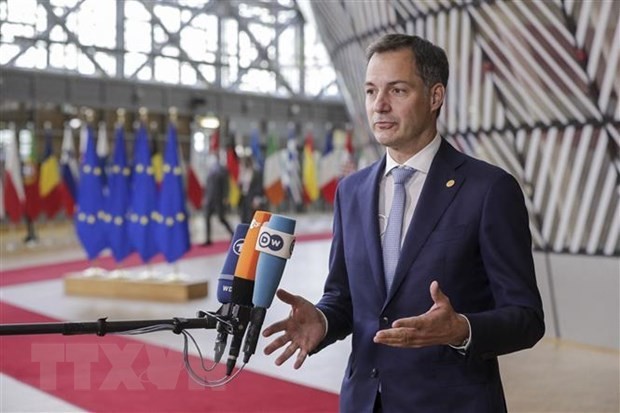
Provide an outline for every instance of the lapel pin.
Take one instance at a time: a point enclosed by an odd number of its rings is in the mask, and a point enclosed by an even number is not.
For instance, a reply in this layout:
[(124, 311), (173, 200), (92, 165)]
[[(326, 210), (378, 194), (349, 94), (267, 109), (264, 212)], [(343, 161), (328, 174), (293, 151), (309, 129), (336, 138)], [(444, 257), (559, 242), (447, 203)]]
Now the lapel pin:
[(455, 181), (452, 179), (451, 179), (446, 182), (446, 187), (451, 188), (453, 185), (454, 187)]

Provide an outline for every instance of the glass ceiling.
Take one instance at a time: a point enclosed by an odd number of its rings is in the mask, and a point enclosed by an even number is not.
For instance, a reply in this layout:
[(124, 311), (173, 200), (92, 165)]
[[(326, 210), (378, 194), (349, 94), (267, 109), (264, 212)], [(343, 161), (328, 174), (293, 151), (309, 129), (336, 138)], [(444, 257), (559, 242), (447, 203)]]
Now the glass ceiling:
[(86, 75), (203, 87), (225, 88), (233, 91), (272, 94), (284, 97), (296, 96), (340, 99), (335, 73), (325, 49), (317, 36), (313, 25), (307, 24), (294, 0), (263, 1), (170, 0), (0, 0), (0, 66), (64, 72)]

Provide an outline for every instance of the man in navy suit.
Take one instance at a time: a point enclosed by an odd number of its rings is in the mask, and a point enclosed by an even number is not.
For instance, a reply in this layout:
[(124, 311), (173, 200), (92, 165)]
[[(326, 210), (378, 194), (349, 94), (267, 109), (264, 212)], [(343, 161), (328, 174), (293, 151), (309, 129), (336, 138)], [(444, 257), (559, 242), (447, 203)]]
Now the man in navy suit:
[[(277, 297), (293, 307), (289, 317), (266, 328), (264, 336), (283, 332), (264, 349), (267, 354), (284, 347), (275, 364), (280, 365), (296, 353), (295, 368), (300, 368), (307, 356), (352, 333), (352, 348), (340, 393), (340, 411), (354, 413), (386, 412), (391, 413), (495, 413), (507, 411), (496, 356), (531, 347), (544, 335), (543, 310), (534, 272), (527, 212), (519, 185), (513, 177), (501, 169), (458, 152), (437, 133), (437, 118), (444, 100), (449, 70), (445, 51), (416, 36), (394, 34), (384, 36), (370, 46), (365, 83), (367, 116), (377, 141), (386, 148), (386, 154), (380, 161), (343, 179), (337, 190), (328, 276), (323, 296), (316, 305), (280, 289)], [(384, 263), (385, 230), (394, 196), (395, 168), (409, 168), (415, 171), (407, 182), (400, 255), (391, 279), (386, 286)]]

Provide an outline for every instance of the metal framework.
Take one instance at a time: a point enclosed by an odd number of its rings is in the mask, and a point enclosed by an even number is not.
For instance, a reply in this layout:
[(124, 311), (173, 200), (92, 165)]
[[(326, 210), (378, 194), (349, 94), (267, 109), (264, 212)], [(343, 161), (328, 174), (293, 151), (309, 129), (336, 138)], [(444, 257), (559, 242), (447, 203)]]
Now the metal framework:
[(229, 91), (265, 93), (282, 97), (330, 97), (340, 99), (335, 75), (324, 48), (315, 39), (314, 28), (306, 24), (295, 0), (260, 1), (212, 0), (0, 0), (0, 65), (9, 68), (36, 69), (93, 76), (105, 79), (123, 79), (146, 82), (159, 82), (212, 89), (224, 88)]
[(365, 47), (380, 34), (391, 32), (406, 32), (427, 38), (445, 49), (451, 64), (451, 79), (440, 120), (442, 134), (462, 151), (504, 167), (520, 180), (526, 196), (535, 246), (542, 250), (559, 252), (608, 255), (620, 255), (620, 55), (620, 3), (610, 0), (593, 1), (585, 0), (515, 1), (430, 0), (348, 1), (312, 1), (312, 8), (322, 37), (351, 98), (346, 102), (351, 113), (357, 113), (358, 129), (365, 128), (363, 95)]

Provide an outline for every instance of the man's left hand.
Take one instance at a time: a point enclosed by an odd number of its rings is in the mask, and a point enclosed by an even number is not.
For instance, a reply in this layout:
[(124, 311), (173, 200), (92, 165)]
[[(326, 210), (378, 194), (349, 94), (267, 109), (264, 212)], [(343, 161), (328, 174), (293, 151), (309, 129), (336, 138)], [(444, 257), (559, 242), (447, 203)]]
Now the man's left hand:
[(469, 327), (465, 318), (456, 313), (450, 303), (449, 299), (441, 290), (437, 281), (433, 281), (430, 286), (430, 294), (434, 304), (427, 312), (419, 316), (404, 318), (392, 322), (392, 328), (378, 331), (373, 339), (375, 343), (404, 348), (414, 348), (435, 345), (448, 345), (459, 346), (469, 335)]

